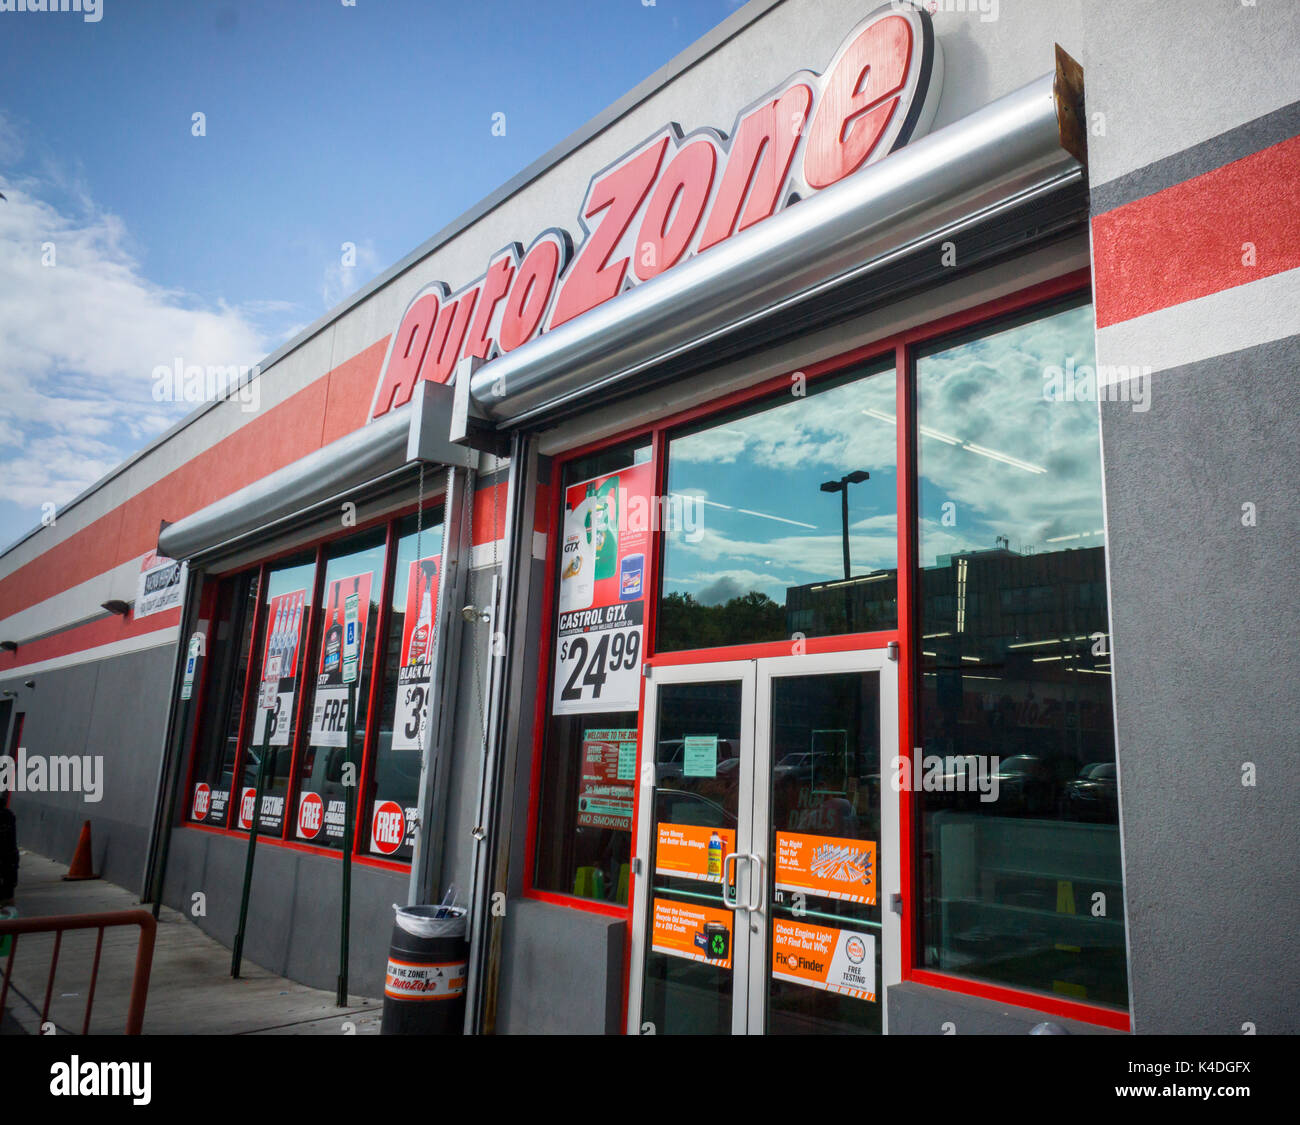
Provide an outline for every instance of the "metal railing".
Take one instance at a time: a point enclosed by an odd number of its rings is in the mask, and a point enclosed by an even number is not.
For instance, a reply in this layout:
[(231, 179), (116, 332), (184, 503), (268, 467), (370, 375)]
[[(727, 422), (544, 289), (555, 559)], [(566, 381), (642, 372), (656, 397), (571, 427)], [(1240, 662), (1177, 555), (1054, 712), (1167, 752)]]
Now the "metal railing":
[(125, 1029), (127, 1035), (137, 1035), (141, 1033), (147, 997), (157, 925), (156, 920), (145, 909), (19, 919), (0, 919), (0, 938), (12, 935), (12, 943), (4, 970), (3, 984), (0, 988), (0, 1012), (4, 1012), (20, 935), (53, 932), (55, 939), (41, 1015), (42, 1026), (47, 1022), (64, 931), (98, 929), (82, 1032), (88, 1034), (98, 975), (105, 930), (109, 927), (139, 925), (140, 931)]

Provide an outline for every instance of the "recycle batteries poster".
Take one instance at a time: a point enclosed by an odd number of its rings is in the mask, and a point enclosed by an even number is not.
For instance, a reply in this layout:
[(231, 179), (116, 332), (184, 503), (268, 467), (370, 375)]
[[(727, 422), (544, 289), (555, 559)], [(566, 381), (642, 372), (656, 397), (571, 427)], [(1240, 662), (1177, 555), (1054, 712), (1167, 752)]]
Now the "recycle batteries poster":
[(731, 969), (733, 911), (656, 897), (653, 901), (652, 949), (656, 952), (685, 959), (709, 963), (726, 970)]
[[(344, 647), (354, 643), (363, 666), (366, 655), (365, 640), (366, 624), (369, 619), (371, 572), (337, 579), (327, 587), (316, 694), (313, 709), (311, 740), (313, 746), (346, 747), (348, 688), (343, 678)], [(355, 626), (359, 634), (350, 641), (344, 636), (346, 598), (357, 595), (359, 608)]]
[(560, 571), (553, 702), (554, 714), (572, 714), (631, 711), (638, 709), (647, 573), (653, 506), (653, 466), (648, 462), (567, 487), (561, 532)]

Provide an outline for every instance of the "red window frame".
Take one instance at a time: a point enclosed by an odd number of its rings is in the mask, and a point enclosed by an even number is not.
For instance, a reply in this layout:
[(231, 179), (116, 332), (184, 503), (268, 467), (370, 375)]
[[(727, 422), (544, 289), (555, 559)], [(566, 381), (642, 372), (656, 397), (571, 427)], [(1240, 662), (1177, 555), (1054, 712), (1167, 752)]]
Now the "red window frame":
[[(1085, 267), (882, 338), (800, 369), (811, 381), (893, 354), (897, 397), (898, 627), (892, 630), (807, 639), (808, 653), (847, 651), (881, 647), (895, 640), (899, 646), (898, 755), (910, 764), (917, 729), (918, 587), (916, 401), (915, 353), (919, 347), (949, 335), (1074, 296), (1091, 295), (1091, 271)], [(554, 645), (557, 550), (564, 469), (575, 460), (649, 435), (657, 496), (666, 486), (666, 446), (668, 432), (689, 423), (706, 419), (788, 388), (792, 370), (705, 403), (566, 451), (552, 460), (547, 521), (546, 580), (542, 602), (542, 650), (539, 656), (523, 890), (523, 897), (618, 919), (631, 926), (637, 874), (630, 873), (627, 905), (608, 904), (534, 886), (545, 737), (549, 724), (550, 683)], [(912, 793), (900, 794), (899, 848), (903, 902), (900, 956), (903, 980), (1117, 1030), (1131, 1030), (1129, 1011), (979, 981), (926, 968), (920, 964), (920, 866), (917, 860), (919, 813)], [(788, 641), (662, 653), (655, 652), (655, 622), (660, 588), (661, 542), (656, 531), (655, 549), (649, 552), (644, 652), (650, 667), (787, 655)], [(631, 943), (626, 943), (623, 989), (625, 1015), (631, 969)], [(643, 681), (638, 708), (638, 730), (644, 730), (645, 689)], [(637, 839), (639, 809), (633, 809), (632, 841)]]
[[(263, 595), (270, 566), (285, 558), (315, 549), (313, 598), (303, 656), (304, 679), (295, 703), (296, 715), (285, 812), (279, 836), (259, 832), (259, 843), (341, 860), (343, 849), (322, 847), (293, 839), (291, 830), (300, 786), (298, 770), (307, 735), (303, 728), (307, 693), (305, 676), (315, 654), (322, 621), (325, 551), (329, 545), (384, 525), (386, 529), (384, 570), (381, 579), (379, 613), (371, 657), (371, 677), (366, 705), (367, 722), (358, 781), (358, 819), (377, 750), (378, 715), (382, 700), (382, 658), (392, 616), (391, 602), (396, 573), (397, 530), (402, 520), (421, 507), (417, 502), (344, 530), (289, 547), (251, 566), (207, 575), (200, 599), (200, 620), (215, 612), (216, 585), (241, 573), (256, 570), (257, 603), (250, 638), (231, 793), (224, 825), (198, 824), (187, 820), (187, 806), (178, 801), (180, 819), (171, 827), (213, 833), (246, 841), (247, 833), (231, 826), (256, 699), (256, 656), (265, 625), (266, 601)], [(409, 874), (411, 861), (378, 858), (364, 849), (366, 831), (355, 830), (352, 843), (352, 862), (380, 869)], [(201, 706), (195, 706), (186, 773), (186, 793), (192, 792), (195, 753), (199, 744)], [(208, 688), (209, 662), (205, 660), (196, 698), (200, 704)], [(424, 501), (425, 512), (445, 504), (445, 492), (438, 492)]]

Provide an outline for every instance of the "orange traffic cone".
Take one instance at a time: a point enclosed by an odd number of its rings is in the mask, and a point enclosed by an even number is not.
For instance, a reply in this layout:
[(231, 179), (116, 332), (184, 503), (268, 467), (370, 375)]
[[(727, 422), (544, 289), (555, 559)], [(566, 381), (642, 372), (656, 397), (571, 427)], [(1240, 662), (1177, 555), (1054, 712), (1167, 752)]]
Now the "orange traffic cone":
[(88, 819), (83, 824), (73, 859), (67, 874), (62, 877), (66, 881), (90, 880), (100, 878), (92, 872), (91, 838), (91, 824)]

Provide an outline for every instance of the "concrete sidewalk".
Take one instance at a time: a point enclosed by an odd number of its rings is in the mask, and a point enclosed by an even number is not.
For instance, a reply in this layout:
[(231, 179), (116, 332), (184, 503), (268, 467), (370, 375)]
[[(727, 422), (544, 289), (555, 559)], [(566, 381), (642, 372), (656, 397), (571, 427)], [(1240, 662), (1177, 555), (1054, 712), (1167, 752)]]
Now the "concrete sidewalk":
[[(378, 1034), (383, 1001), (349, 996), (349, 1007), (337, 1008), (333, 993), (309, 988), (272, 975), (244, 958), (239, 980), (229, 977), (231, 953), (181, 914), (164, 907), (159, 918), (144, 1025), (145, 1035), (242, 1034)], [(130, 892), (106, 881), (63, 882), (67, 867), (27, 851), (21, 853), (20, 878), (15, 901), (22, 918), (140, 908), (139, 900)], [(91, 1034), (120, 1034), (125, 1024), (139, 930), (133, 926), (106, 929), (92, 1012)], [(40, 1008), (46, 989), (54, 940), (53, 935), (25, 935), (20, 939), (1, 1029), (6, 1033), (40, 1034)], [(69, 932), (63, 937), (49, 1017), (58, 1034), (81, 1032), (97, 931)]]

